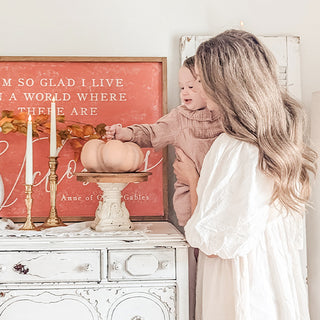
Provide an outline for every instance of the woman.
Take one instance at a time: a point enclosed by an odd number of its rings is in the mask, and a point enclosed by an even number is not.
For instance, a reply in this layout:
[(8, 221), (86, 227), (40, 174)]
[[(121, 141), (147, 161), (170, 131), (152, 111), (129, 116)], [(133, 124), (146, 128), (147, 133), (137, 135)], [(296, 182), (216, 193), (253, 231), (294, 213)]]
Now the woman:
[(303, 142), (304, 124), (304, 113), (300, 105), (281, 90), (277, 78), (276, 65), (271, 54), (253, 34), (239, 30), (229, 30), (201, 44), (196, 53), (196, 71), (209, 109), (221, 112), (224, 132), (215, 141), (207, 154), (199, 177), (190, 160), (180, 151), (178, 155), (182, 161), (174, 163), (176, 177), (190, 187), (193, 214), (185, 227), (186, 237), (190, 245), (200, 249), (197, 282), (196, 320), (230, 320), (234, 319), (249, 320), (296, 320), (309, 319), (306, 287), (301, 270), (299, 252), (302, 245), (302, 236), (304, 208), (310, 193), (309, 172), (315, 172), (315, 153)]

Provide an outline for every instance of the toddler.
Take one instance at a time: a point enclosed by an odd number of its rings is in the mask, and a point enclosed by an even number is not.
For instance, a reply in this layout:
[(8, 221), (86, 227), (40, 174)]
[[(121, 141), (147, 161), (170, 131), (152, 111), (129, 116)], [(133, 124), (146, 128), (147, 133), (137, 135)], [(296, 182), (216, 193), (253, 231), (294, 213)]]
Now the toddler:
[[(170, 144), (181, 149), (193, 162), (198, 173), (200, 173), (203, 160), (207, 152), (210, 148), (213, 142), (222, 131), (219, 113), (213, 112), (206, 108), (206, 104), (203, 98), (198, 91), (194, 89), (195, 81), (195, 57), (190, 57), (184, 61), (183, 65), (179, 71), (179, 80), (181, 104), (166, 115), (161, 118), (154, 124), (137, 124), (122, 128), (121, 125), (106, 126), (106, 137), (109, 139), (115, 139), (123, 141), (133, 141), (141, 147), (160, 149), (165, 147)], [(175, 190), (173, 198), (173, 203), (179, 225), (184, 226), (187, 222), (191, 215), (189, 187), (177, 180), (174, 186)]]

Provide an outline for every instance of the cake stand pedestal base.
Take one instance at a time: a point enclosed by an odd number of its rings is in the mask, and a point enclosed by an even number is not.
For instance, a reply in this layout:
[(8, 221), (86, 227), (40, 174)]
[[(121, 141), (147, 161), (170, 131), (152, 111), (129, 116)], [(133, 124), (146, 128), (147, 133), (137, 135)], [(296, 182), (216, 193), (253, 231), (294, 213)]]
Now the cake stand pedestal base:
[(131, 173), (91, 173), (85, 172), (83, 173), (75, 173), (78, 181), (87, 182), (95, 182), (99, 186), (103, 193), (102, 198), (99, 202), (99, 204), (95, 212), (95, 218), (91, 225), (92, 229), (103, 232), (108, 231), (124, 231), (133, 230), (133, 225), (130, 219), (130, 215), (122, 198), (121, 191), (131, 182), (140, 182), (147, 181), (148, 177), (151, 173), (147, 172)]

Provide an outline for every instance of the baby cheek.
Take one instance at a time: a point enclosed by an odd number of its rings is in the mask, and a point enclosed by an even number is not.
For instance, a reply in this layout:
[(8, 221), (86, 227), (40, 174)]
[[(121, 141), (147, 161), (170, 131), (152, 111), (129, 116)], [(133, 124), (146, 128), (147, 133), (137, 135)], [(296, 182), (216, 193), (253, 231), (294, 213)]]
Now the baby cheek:
[(180, 98), (180, 102), (183, 103), (183, 98), (182, 91), (180, 91), (180, 96), (179, 94)]
[(200, 96), (201, 102), (203, 105), (207, 105), (207, 99), (201, 95)]
[(202, 106), (205, 106), (206, 104), (206, 100), (202, 95), (200, 92), (196, 92), (198, 93), (194, 93), (194, 101), (197, 101), (197, 105), (198, 104)]
[(201, 98), (205, 101), (207, 102), (208, 101), (208, 97), (205, 93), (203, 89), (201, 89), (200, 94)]

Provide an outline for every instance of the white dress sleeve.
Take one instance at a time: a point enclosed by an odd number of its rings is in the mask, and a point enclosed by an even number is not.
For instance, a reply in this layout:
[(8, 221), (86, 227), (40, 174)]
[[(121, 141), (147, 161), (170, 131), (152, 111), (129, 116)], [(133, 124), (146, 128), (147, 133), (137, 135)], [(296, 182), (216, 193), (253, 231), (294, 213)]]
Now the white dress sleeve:
[(257, 245), (264, 232), (269, 214), (273, 184), (273, 180), (265, 175), (258, 167), (258, 148), (251, 144), (237, 140), (225, 134), (221, 134), (216, 140), (207, 154), (204, 161), (197, 188), (198, 200), (197, 207), (185, 227), (186, 238), (191, 246), (198, 248), (207, 255), (215, 254), (222, 258), (227, 259), (245, 255)]

